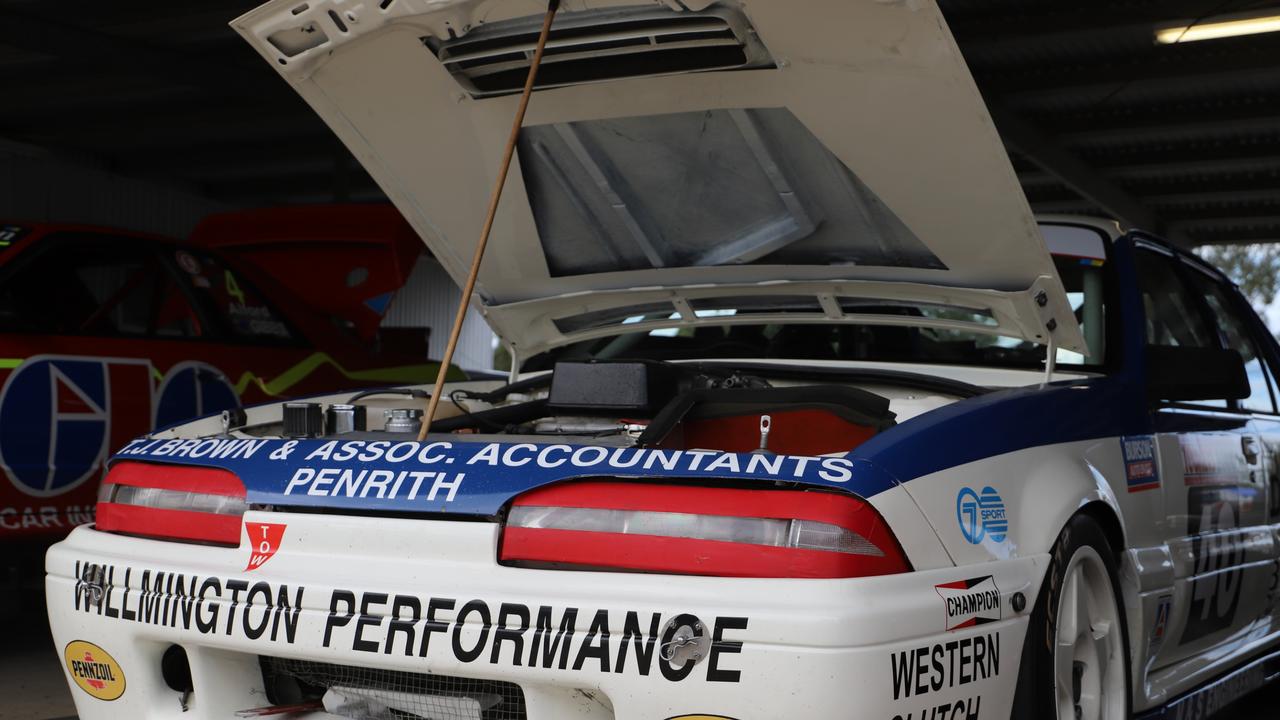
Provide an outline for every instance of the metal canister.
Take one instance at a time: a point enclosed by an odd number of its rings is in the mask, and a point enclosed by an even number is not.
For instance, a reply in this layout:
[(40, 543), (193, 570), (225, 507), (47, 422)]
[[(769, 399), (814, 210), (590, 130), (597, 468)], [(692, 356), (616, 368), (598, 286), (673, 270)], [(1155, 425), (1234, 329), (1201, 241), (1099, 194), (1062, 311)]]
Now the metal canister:
[(417, 433), (421, 428), (421, 419), (425, 413), (422, 409), (394, 408), (385, 411), (386, 422), (385, 427), (385, 432), (410, 433)]
[(327, 409), (325, 415), (325, 427), (326, 435), (336, 435), (366, 430), (367, 424), (367, 410), (365, 406), (344, 404), (332, 404)]

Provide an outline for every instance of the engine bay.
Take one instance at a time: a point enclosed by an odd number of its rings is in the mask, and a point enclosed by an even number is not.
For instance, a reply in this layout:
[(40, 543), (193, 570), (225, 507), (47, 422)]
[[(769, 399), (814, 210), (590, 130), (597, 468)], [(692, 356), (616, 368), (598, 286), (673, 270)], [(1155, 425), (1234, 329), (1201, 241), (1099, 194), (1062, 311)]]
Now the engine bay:
[[(454, 388), (430, 428), (432, 437), (447, 434), (454, 442), (482, 442), (523, 438), (536, 442), (566, 441), (610, 446), (817, 455), (847, 452), (898, 422), (889, 396), (842, 382), (826, 382), (824, 378), (780, 378), (747, 369), (643, 360), (559, 362), (551, 372), (488, 389)], [(420, 431), (426, 392), (413, 389), (393, 388), (360, 392), (341, 402), (285, 402), (280, 421), (238, 428), (255, 436), (275, 435), (293, 438), (410, 439)], [(945, 389), (954, 395), (970, 394), (962, 387)]]

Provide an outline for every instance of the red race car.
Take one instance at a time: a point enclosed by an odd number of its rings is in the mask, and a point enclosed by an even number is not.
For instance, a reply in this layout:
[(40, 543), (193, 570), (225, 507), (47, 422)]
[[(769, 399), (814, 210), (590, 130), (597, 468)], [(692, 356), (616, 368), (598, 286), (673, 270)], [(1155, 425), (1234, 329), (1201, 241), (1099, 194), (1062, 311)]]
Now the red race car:
[[(189, 243), (95, 227), (50, 224), (0, 225), (0, 470), (0, 541), (53, 538), (91, 519), (103, 460), (129, 439), (156, 428), (257, 402), (337, 390), (429, 382), (439, 366), (415, 357), (371, 350), (378, 317), (417, 259), (420, 245), (392, 208), (351, 206), (343, 208), (294, 209), (210, 218)], [(273, 220), (288, 219), (289, 233), (269, 233)], [(406, 254), (403, 233), (414, 243)], [(302, 236), (317, 242), (300, 245)]]

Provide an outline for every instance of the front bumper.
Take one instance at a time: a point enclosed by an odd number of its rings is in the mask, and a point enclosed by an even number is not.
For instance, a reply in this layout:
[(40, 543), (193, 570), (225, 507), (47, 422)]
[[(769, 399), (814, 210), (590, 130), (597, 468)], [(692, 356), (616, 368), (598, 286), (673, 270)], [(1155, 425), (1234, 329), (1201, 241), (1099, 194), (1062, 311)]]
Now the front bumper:
[[(851, 580), (764, 580), (539, 570), (503, 567), (495, 562), (499, 528), (495, 524), (253, 512), (244, 521), (287, 525), (277, 553), (251, 571), (248, 539), (238, 548), (219, 548), (123, 537), (82, 527), (47, 553), (47, 585), (50, 623), (59, 653), (78, 640), (108, 653), (122, 674), (119, 698), (104, 701), (70, 680), (80, 718), (230, 718), (238, 711), (270, 704), (262, 667), (298, 659), (366, 672), (397, 671), (441, 677), (455, 689), (477, 680), (512, 683), (523, 698), (523, 711), (485, 714), (483, 718), (658, 720), (698, 714), (736, 718), (849, 718), (1008, 717), (1029, 612), (1048, 558), (1036, 557), (972, 566)], [(935, 586), (989, 576), (999, 589), (1001, 606), (978, 624), (949, 630), (944, 601)], [(187, 713), (161, 676), (161, 656), (174, 643), (187, 650), (194, 688)], [(681, 625), (700, 624), (704, 642), (697, 664), (664, 661), (661, 649)], [(477, 717), (445, 708), (425, 717), (441, 720)], [(1028, 599), (1023, 613), (1011, 611), (1009, 597), (1019, 591)]]

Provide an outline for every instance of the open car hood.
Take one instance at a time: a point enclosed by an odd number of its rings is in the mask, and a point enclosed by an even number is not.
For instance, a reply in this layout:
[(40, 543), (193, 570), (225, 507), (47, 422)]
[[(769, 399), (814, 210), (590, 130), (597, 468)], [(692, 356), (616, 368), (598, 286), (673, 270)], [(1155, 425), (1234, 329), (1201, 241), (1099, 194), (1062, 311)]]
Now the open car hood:
[[(677, 323), (768, 321), (773, 311), (790, 321), (918, 324), (995, 332), (1086, 353), (1078, 325), (986, 108), (938, 9), (930, 0), (660, 0), (566, 0), (557, 18), (477, 285), (477, 301), (495, 331), (522, 357), (574, 340)], [(532, 0), (275, 0), (234, 21), (234, 26), (308, 102), (348, 146), (460, 285), (468, 269), (545, 6)], [(975, 309), (982, 322), (969, 322), (969, 313), (876, 313), (880, 301)], [(750, 302), (750, 316), (731, 314)]]

